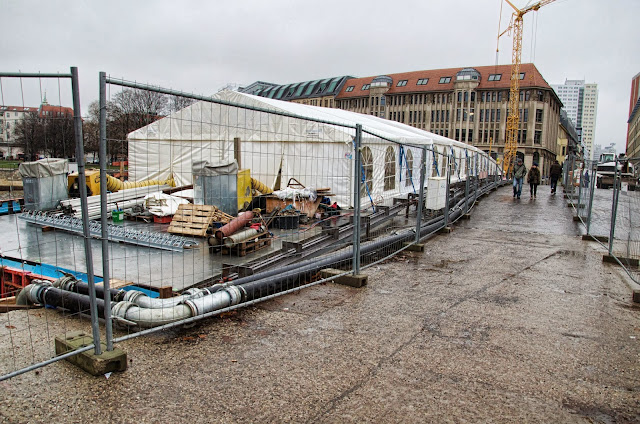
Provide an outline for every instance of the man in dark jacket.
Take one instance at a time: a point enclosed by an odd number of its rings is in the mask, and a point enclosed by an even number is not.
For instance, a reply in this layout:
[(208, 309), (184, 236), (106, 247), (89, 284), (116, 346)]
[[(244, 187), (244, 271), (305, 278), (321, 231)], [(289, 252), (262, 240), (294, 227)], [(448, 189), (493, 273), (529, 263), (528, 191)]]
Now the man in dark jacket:
[(562, 173), (562, 167), (556, 159), (552, 165), (551, 164), (550, 171), (550, 178), (551, 190), (551, 194), (555, 194), (556, 192), (557, 182)]
[(523, 162), (522, 158), (518, 158), (515, 166), (513, 172), (513, 197), (520, 199), (524, 177), (525, 177), (527, 173), (527, 169)]

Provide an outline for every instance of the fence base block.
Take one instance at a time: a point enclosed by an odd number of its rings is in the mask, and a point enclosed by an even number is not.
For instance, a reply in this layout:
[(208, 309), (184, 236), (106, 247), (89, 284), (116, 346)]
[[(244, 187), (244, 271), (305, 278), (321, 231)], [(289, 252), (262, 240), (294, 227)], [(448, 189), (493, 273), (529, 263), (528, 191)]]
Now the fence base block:
[[(115, 348), (111, 351), (106, 351), (106, 344), (102, 343), (102, 355), (95, 355), (94, 350), (87, 351), (65, 359), (94, 376), (103, 375), (109, 372), (119, 372), (127, 370), (127, 355), (121, 348)], [(92, 344), (92, 337), (83, 331), (74, 331), (55, 337), (55, 349), (57, 356), (86, 346)]]
[[(328, 278), (332, 278), (333, 282), (338, 284), (345, 285), (352, 287), (359, 288), (366, 286), (368, 280), (368, 276), (363, 274), (352, 275), (344, 275), (338, 276), (346, 271), (331, 268), (327, 268), (320, 271), (320, 275), (322, 279)], [(332, 277), (336, 276), (335, 278)]]
[(448, 226), (439, 230), (438, 232), (442, 234), (448, 234), (452, 232), (453, 231), (452, 227)]
[(466, 213), (462, 215), (461, 214), (461, 219), (463, 220), (467, 220), (471, 219), (471, 214), (467, 213)]
[(425, 244), (404, 242), (403, 245), (407, 247), (406, 249), (407, 251), (420, 252), (424, 252), (425, 248)]
[(581, 217), (579, 216), (573, 216), (573, 221), (577, 221), (575, 222), (581, 221)]
[(621, 257), (617, 258), (611, 255), (604, 255), (603, 258), (603, 262), (618, 264), (618, 261), (629, 266), (637, 267), (640, 266), (640, 260), (632, 258), (627, 258)]
[(632, 301), (635, 303), (640, 303), (640, 289), (635, 289), (637, 290), (633, 290), (632, 297)]
[(608, 243), (609, 239), (607, 236), (586, 235), (583, 235), (582, 238), (582, 240), (587, 241), (598, 241), (602, 243)]

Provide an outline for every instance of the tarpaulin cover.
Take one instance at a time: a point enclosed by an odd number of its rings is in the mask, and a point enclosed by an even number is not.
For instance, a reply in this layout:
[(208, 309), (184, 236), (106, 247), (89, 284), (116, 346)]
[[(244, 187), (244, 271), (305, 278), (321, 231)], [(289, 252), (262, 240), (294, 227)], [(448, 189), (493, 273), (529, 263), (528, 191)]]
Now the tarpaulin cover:
[(208, 161), (197, 161), (193, 163), (193, 175), (208, 176), (228, 175), (237, 174), (238, 169), (238, 165), (235, 160), (229, 163), (223, 162), (215, 163), (211, 163)]
[(52, 158), (45, 158), (37, 161), (21, 163), (18, 168), (19, 172), (22, 177), (38, 178), (45, 177), (49, 177), (62, 174), (66, 174), (68, 169), (68, 163), (66, 159)]

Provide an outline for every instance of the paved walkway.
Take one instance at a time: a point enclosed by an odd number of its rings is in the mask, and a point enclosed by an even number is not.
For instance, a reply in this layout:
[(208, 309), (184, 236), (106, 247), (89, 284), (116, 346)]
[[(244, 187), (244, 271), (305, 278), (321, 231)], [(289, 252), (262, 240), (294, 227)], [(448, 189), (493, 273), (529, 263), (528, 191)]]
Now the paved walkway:
[(632, 305), (625, 274), (617, 267), (602, 263), (602, 250), (596, 244), (580, 241), (580, 231), (560, 194), (551, 197), (543, 186), (536, 200), (514, 200), (507, 186), (483, 199), (473, 210), (471, 220), (457, 223), (452, 233), (430, 239), (425, 254), (405, 254), (368, 270), (369, 286), (356, 289), (329, 284), (277, 299), (225, 318), (211, 319), (193, 327), (128, 341), (122, 345), (131, 360), (128, 371), (105, 378), (92, 378), (67, 363), (59, 363), (0, 384), (0, 418), (12, 422), (172, 422), (189, 419), (201, 422), (424, 423), (439, 422), (640, 422), (640, 309)]

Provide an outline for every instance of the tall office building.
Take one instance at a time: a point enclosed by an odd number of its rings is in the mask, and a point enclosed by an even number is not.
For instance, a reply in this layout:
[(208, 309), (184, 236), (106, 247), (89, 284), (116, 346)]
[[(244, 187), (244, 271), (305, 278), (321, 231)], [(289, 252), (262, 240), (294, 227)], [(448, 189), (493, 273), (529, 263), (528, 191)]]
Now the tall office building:
[(637, 126), (638, 122), (638, 114), (637, 112), (640, 107), (640, 73), (637, 73), (632, 79), (630, 99), (628, 127), (626, 143), (626, 152), (627, 156), (634, 157), (640, 153), (640, 147), (638, 144), (638, 130)]
[(563, 109), (567, 112), (567, 116), (572, 120), (581, 138), (581, 142), (587, 152), (585, 156), (590, 159), (593, 159), (597, 112), (598, 91), (597, 84), (591, 84), (587, 83), (583, 80), (566, 80), (564, 84), (553, 84), (551, 85), (564, 105)]

